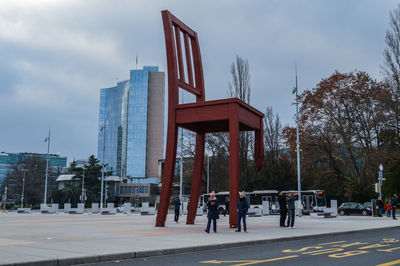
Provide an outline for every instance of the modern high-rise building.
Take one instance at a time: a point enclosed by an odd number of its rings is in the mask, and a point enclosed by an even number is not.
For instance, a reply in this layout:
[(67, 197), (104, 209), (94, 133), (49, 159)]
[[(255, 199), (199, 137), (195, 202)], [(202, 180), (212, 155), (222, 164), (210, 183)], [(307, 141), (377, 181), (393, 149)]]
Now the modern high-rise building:
[[(29, 153), (26, 152), (22, 153), (11, 153), (1, 152), (0, 155), (0, 191), (2, 188), (3, 182), (8, 173), (11, 171), (13, 166), (20, 162), (22, 162), (26, 159), (33, 157), (38, 157), (43, 160), (47, 160), (47, 154)], [(62, 157), (56, 154), (50, 154), (49, 159), (49, 166), (55, 168), (60, 168), (62, 169), (66, 167), (67, 163), (67, 157)]]
[(101, 89), (100, 94), (99, 126), (98, 141), (98, 158), (106, 164), (106, 170), (113, 170), (113, 175), (134, 179), (139, 178), (157, 178), (158, 174), (158, 160), (162, 158), (163, 150), (163, 138), (164, 94), (165, 72), (159, 72), (158, 67), (152, 66), (146, 66), (141, 70), (130, 70), (130, 80), (120, 82), (114, 87)]

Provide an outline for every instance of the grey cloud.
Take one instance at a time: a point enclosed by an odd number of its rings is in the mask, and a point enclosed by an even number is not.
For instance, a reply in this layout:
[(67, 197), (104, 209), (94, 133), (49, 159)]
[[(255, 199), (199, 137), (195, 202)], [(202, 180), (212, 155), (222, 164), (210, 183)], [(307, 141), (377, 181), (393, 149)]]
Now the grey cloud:
[(27, 1), (1, 1), (0, 6), (0, 117), (2, 125), (0, 132), (0, 150), (44, 152), (43, 137), (47, 134), (48, 124), (52, 123), (53, 139), (52, 151), (67, 155), (71, 158), (81, 158), (97, 152), (97, 134), (99, 89), (115, 85), (116, 80), (129, 79), (129, 69), (135, 68), (135, 58), (138, 53), (140, 68), (144, 65), (157, 65), (166, 72), (164, 40), (160, 10), (168, 9), (199, 33), (204, 69), (207, 99), (225, 98), (230, 78), (229, 68), (236, 55), (248, 58), (250, 64), (252, 91), (252, 104), (263, 111), (269, 105), (279, 114), (284, 124), (293, 124), (293, 98), (290, 92), (294, 84), (294, 61), (298, 62), (300, 91), (314, 87), (321, 79), (330, 75), (336, 69), (340, 71), (365, 70), (378, 79), (384, 44), (384, 35), (387, 28), (389, 11), (398, 5), (396, 1), (253, 1), (234, 2), (230, 1), (143, 1), (79, 0), (57, 1), (44, 0)]

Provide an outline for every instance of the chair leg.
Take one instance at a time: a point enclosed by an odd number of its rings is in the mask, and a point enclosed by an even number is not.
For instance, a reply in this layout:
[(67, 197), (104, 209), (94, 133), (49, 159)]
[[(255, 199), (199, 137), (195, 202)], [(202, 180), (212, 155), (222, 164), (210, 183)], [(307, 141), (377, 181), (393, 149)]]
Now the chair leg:
[(230, 200), (229, 213), (229, 220), (230, 228), (237, 228), (237, 218), (238, 216), (236, 208), (238, 200), (239, 194), (238, 196), (239, 190), (239, 157), (239, 121), (234, 111), (229, 122), (229, 196)]
[(257, 171), (261, 171), (263, 167), (264, 154), (263, 135), (263, 130), (262, 119), (260, 129), (256, 130), (255, 131), (255, 141), (254, 158), (254, 162), (256, 170)]
[(156, 227), (164, 227), (168, 211), (172, 189), (172, 186), (174, 178), (176, 158), (177, 146), (177, 140), (178, 128), (176, 125), (172, 125), (172, 126), (168, 128), (167, 141), (164, 174), (162, 182), (162, 187), (156, 221)]
[(193, 175), (191, 191), (191, 194), (189, 202), (187, 219), (186, 224), (194, 224), (195, 219), (197, 210), (198, 202), (200, 196), (202, 181), (204, 162), (205, 137), (205, 133), (196, 133), (196, 141), (195, 158)]

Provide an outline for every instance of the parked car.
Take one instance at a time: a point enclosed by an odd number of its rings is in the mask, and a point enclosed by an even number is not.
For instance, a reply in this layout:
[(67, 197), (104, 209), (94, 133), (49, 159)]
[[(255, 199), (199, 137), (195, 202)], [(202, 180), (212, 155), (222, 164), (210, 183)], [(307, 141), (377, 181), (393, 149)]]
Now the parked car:
[[(124, 212), (124, 206), (122, 205), (118, 207), (117, 208), (117, 212)], [(135, 210), (136, 210), (134, 206), (131, 206), (131, 212), (135, 212)]]
[(370, 201), (366, 202), (364, 202), (363, 205), (364, 207), (372, 209), (372, 202)]
[(343, 215), (360, 214), (364, 216), (368, 215), (372, 215), (372, 211), (371, 208), (366, 207), (363, 205), (359, 203), (353, 202), (346, 202), (342, 204), (341, 205), (338, 209), (339, 214), (343, 216)]
[[(363, 206), (370, 209), (372, 212), (373, 207), (372, 209), (372, 202), (370, 201), (363, 203)], [(384, 207), (382, 210), (382, 214), (385, 214), (386, 213), (386, 209)], [(378, 210), (376, 204), (375, 205), (376, 211), (375, 215), (377, 215)]]

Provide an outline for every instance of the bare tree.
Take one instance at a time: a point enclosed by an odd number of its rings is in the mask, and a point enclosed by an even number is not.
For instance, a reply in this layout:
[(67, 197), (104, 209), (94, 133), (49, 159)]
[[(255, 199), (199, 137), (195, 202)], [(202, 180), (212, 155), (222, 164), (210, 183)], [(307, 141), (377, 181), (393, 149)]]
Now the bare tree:
[[(250, 94), (251, 90), (250, 83), (250, 79), (249, 64), (247, 59), (245, 60), (239, 56), (236, 56), (236, 62), (232, 62), (231, 68), (232, 82), (229, 83), (229, 88), (228, 93), (229, 97), (235, 97), (249, 104), (250, 104)], [(249, 159), (251, 155), (251, 150), (250, 149), (253, 145), (250, 144), (254, 142), (254, 134), (251, 132), (240, 132), (240, 139), (240, 178), (242, 186), (245, 189), (249, 181), (248, 178), (248, 171)]]
[(249, 104), (250, 102), (250, 90), (251, 92), (250, 83), (250, 76), (248, 60), (245, 60), (239, 56), (236, 56), (236, 64), (232, 62), (231, 68), (232, 82), (229, 83), (229, 89), (228, 93), (229, 97), (236, 97)]
[(396, 143), (398, 147), (400, 144), (400, 4), (399, 6), (392, 11), (391, 10), (390, 15), (389, 30), (387, 30), (386, 35), (385, 42), (387, 46), (384, 51), (384, 64), (382, 68), (385, 75), (390, 84), (390, 88), (392, 96), (392, 101), (389, 105), (392, 110), (392, 117), (393, 117), (391, 125), (396, 134)]
[(274, 115), (272, 108), (273, 107), (267, 107), (266, 110), (264, 120), (264, 126), (265, 142), (264, 140), (266, 152), (272, 154), (275, 160), (278, 160), (279, 156), (279, 151), (281, 143), (282, 137), (282, 128), (278, 114)]

